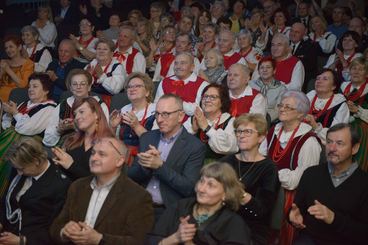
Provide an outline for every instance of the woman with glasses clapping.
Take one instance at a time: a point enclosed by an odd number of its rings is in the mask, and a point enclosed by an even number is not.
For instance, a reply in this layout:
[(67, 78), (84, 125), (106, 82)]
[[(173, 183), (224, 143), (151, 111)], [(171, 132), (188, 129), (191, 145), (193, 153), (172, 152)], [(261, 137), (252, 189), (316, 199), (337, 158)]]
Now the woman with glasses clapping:
[(127, 79), (127, 84), (126, 89), (128, 98), (131, 103), (121, 108), (120, 112), (116, 110), (111, 113), (110, 120), (110, 125), (119, 138), (121, 140), (125, 143), (129, 150), (129, 156), (126, 160), (128, 164), (132, 164), (133, 158), (138, 154), (139, 137), (145, 132), (152, 129), (155, 118), (155, 104), (152, 103), (153, 97), (153, 90), (154, 86), (152, 80), (148, 75), (134, 71)]
[(202, 91), (202, 99), (199, 107), (196, 108), (194, 115), (192, 118), (184, 123), (184, 127), (191, 133), (197, 135), (202, 142), (206, 144), (207, 148), (206, 157), (206, 161), (209, 162), (214, 159), (218, 159), (227, 154), (235, 153), (238, 149), (236, 144), (236, 140), (233, 129), (233, 120), (234, 120), (228, 112), (230, 107), (230, 101), (227, 89), (220, 85), (214, 84), (210, 84)]
[(261, 143), (265, 139), (267, 132), (267, 122), (263, 115), (259, 114), (244, 114), (235, 119), (233, 124), (238, 146), (240, 151), (236, 153), (224, 157), (219, 161), (229, 163), (235, 171), (239, 180), (245, 187), (243, 197), (238, 212), (244, 219), (250, 227), (252, 244), (267, 244), (267, 239), (270, 233), (269, 223), (272, 209), (276, 200), (279, 184), (276, 165), (267, 157), (260, 154), (258, 149)]

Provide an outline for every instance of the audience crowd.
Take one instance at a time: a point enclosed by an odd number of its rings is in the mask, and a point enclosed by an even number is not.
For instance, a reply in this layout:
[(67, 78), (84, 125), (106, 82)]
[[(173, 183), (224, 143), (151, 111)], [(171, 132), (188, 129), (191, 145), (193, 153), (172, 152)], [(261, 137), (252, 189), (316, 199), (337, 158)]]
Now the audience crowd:
[[(196, 0), (146, 1), (150, 8), (125, 8), (133, 5), (130, 1), (100, 0), (55, 0), (39, 5), (32, 21), (11, 32), (2, 26), (1, 36), (4, 53), (0, 65), (0, 245), (25, 245), (72, 244), (82, 245), (153, 244), (335, 245), (364, 245), (368, 240), (368, 21), (363, 1), (269, 0)], [(0, 16), (7, 6), (1, 6)]]

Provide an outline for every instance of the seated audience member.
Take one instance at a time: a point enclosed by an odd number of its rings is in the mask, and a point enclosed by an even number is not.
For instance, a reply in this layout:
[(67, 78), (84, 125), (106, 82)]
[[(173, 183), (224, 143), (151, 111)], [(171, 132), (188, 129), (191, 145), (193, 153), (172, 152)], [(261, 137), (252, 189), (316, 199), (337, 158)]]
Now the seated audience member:
[(94, 144), (89, 162), (90, 170), (93, 175), (79, 180), (75, 182), (70, 186), (64, 207), (59, 215), (54, 221), (50, 229), (51, 236), (56, 243), (65, 243), (70, 242), (74, 244), (103, 244), (107, 245), (126, 244), (143, 244), (144, 236), (152, 229), (153, 221), (153, 214), (151, 198), (147, 192), (128, 178), (122, 171), (127, 150), (121, 142), (112, 136), (99, 138)]
[(52, 57), (48, 49), (40, 43), (39, 44), (38, 38), (39, 40), (39, 35), (38, 31), (35, 27), (31, 26), (26, 26), (21, 29), (22, 38), (23, 44), (24, 42), (23, 48), (25, 49), (26, 53), (25, 52), (26, 57), (27, 57), (34, 62), (34, 71), (37, 72), (44, 72), (52, 60)]
[(332, 244), (339, 245), (348, 244), (361, 245), (365, 244), (368, 238), (367, 230), (368, 222), (368, 213), (367, 209), (368, 201), (368, 194), (366, 186), (368, 185), (368, 177), (367, 173), (361, 170), (353, 157), (357, 153), (360, 146), (358, 132), (348, 124), (341, 123), (333, 126), (327, 131), (327, 139), (326, 150), (327, 164), (323, 164), (309, 168), (303, 174), (295, 196), (294, 203), (291, 208), (288, 217), (292, 225), (299, 229), (299, 235), (293, 245), (308, 244)]
[[(286, 215), (293, 201), (293, 198), (301, 176), (308, 167), (318, 164), (320, 159), (321, 147), (316, 136), (313, 131), (311, 126), (302, 121), (309, 110), (309, 101), (306, 95), (299, 91), (290, 91), (284, 92), (278, 105), (280, 122), (269, 130), (266, 140), (268, 146), (267, 154), (276, 165), (278, 169), (278, 174), (281, 186), (285, 191), (284, 216)], [(280, 244), (290, 244), (292, 237), (292, 227), (285, 221), (282, 225), (280, 237)]]
[(252, 46), (252, 36), (251, 32), (245, 29), (243, 29), (238, 33), (237, 37), (237, 41), (239, 48), (239, 52), (241, 56), (245, 59), (247, 65), (251, 72), (253, 72), (262, 56), (262, 52), (258, 49), (257, 49)]
[(234, 45), (236, 40), (235, 35), (234, 33), (229, 30), (224, 30), (219, 33), (218, 44), (218, 48), (219, 50), (222, 54), (224, 58), (224, 64), (225, 70), (229, 69), (232, 64), (239, 63), (245, 65), (247, 64), (244, 58), (239, 53), (234, 50)]
[(233, 2), (232, 7), (232, 13), (230, 17), (229, 15), (229, 19), (232, 23), (231, 31), (232, 31), (235, 33), (239, 33), (240, 30), (244, 28), (245, 17), (247, 13), (246, 4), (244, 1), (240, 0), (237, 0)]
[(100, 32), (100, 35), (97, 34), (97, 37), (101, 38), (102, 37), (112, 40), (116, 40), (119, 38), (121, 19), (119, 14), (118, 13), (114, 13), (110, 15), (109, 20), (109, 28), (104, 30)]
[[(190, 13), (187, 14), (181, 15), (180, 19), (177, 23), (177, 27), (179, 35), (180, 34), (185, 34), (189, 35), (191, 44), (194, 46), (197, 42), (198, 41), (198, 37), (197, 36), (193, 34), (194, 16)], [(183, 6), (182, 10), (184, 8)]]
[(79, 13), (82, 18), (86, 18), (90, 20), (92, 24), (92, 25), (96, 27), (96, 31), (100, 31), (105, 29), (108, 28), (109, 18), (109, 17), (111, 13), (111, 8), (109, 8), (104, 4), (105, 0), (91, 0), (89, 1), (80, 1), (79, 6)]
[(193, 196), (195, 184), (199, 178), (199, 173), (205, 157), (205, 147), (196, 137), (191, 135), (181, 126), (185, 115), (181, 98), (176, 95), (170, 94), (162, 96), (156, 104), (156, 109), (155, 116), (159, 129), (146, 132), (140, 137), (139, 152), (132, 165), (128, 170), (128, 176), (136, 182), (145, 187), (147, 191), (151, 194), (154, 204), (156, 220), (166, 208), (174, 205), (178, 201), (183, 198)]
[(4, 114), (2, 120), (2, 128), (5, 129), (0, 135), (0, 200), (6, 189), (11, 170), (9, 165), (4, 161), (3, 157), (12, 142), (23, 136), (37, 136), (42, 134), (46, 128), (49, 120), (56, 105), (53, 101), (49, 99), (51, 94), (53, 84), (50, 80), (47, 74), (34, 73), (29, 78), (28, 94), (29, 100), (23, 102), (19, 105), (12, 101), (2, 103)]
[(258, 8), (253, 8), (250, 13), (249, 19), (246, 19), (244, 25), (245, 23), (245, 28), (249, 30), (251, 34), (252, 38), (252, 46), (254, 46), (255, 47), (257, 39), (262, 35), (262, 33), (261, 29), (265, 31), (266, 31), (266, 27), (264, 25), (264, 11)]
[(262, 50), (267, 53), (269, 53), (272, 45), (271, 41), (276, 34), (281, 34), (285, 36), (288, 41), (290, 31), (291, 27), (287, 25), (289, 24), (288, 13), (284, 10), (280, 8), (279, 8), (274, 11), (273, 11), (271, 19), (271, 26), (268, 27), (266, 31), (262, 33), (262, 34), (258, 39), (255, 45), (258, 48)]
[(51, 240), (49, 233), (49, 228), (53, 220), (60, 211), (64, 203), (66, 195), (70, 182), (57, 168), (53, 163), (48, 160), (47, 153), (43, 148), (42, 144), (34, 138), (25, 137), (13, 143), (13, 144), (8, 150), (6, 158), (10, 161), (12, 167), (16, 169), (18, 174), (12, 179), (5, 199), (5, 202), (1, 204), (1, 210), (0, 221), (2, 230), (0, 240), (0, 244), (9, 244), (50, 245), (54, 244)]
[(78, 33), (79, 28), (77, 27), (79, 26), (74, 23), (79, 22), (79, 15), (76, 4), (73, 3), (72, 0), (59, 0), (57, 5), (54, 10), (54, 16), (55, 16), (54, 20), (56, 25), (57, 33), (58, 40), (63, 40), (69, 37), (70, 34), (74, 34)]
[[(305, 72), (304, 67), (301, 61), (296, 57), (292, 55), (289, 45), (289, 38), (282, 34), (278, 33), (273, 36), (271, 44), (271, 53), (272, 57), (276, 62), (275, 78), (280, 81), (284, 83), (288, 90), (301, 90), (304, 82)], [(258, 79), (259, 75), (257, 68), (252, 75), (252, 80)]]
[[(174, 75), (176, 71), (175, 70), (175, 60), (178, 55), (182, 53), (188, 53), (192, 54), (192, 46), (189, 35), (187, 34), (180, 34), (176, 37), (175, 46), (175, 47), (172, 53), (169, 53), (165, 55), (161, 56), (157, 63), (153, 79), (154, 82), (158, 82), (161, 81), (166, 78)], [(200, 64), (198, 58), (194, 57), (193, 58), (193, 62), (194, 66), (192, 72), (196, 73), (197, 75), (199, 70)]]
[(28, 80), (29, 76), (33, 73), (34, 69), (34, 63), (30, 59), (22, 57), (22, 42), (20, 38), (16, 36), (9, 36), (4, 37), (3, 41), (4, 45), (5, 52), (7, 55), (7, 59), (0, 59), (0, 100), (4, 102), (8, 101), (11, 90), (15, 88), (25, 88), (28, 84)]
[(306, 29), (308, 35), (309, 32), (311, 19), (312, 18), (311, 13), (311, 3), (308, 2), (304, 0), (304, 1), (299, 2), (297, 5), (297, 10), (296, 16), (293, 20), (294, 23), (302, 23)]
[[(360, 37), (356, 32), (352, 31), (346, 31), (342, 36), (337, 46), (336, 53), (331, 55), (325, 64), (324, 68), (328, 68), (336, 71), (338, 76), (340, 80), (345, 81), (350, 81), (349, 66), (353, 59), (363, 56), (358, 51), (360, 41)], [(337, 83), (338, 87), (340, 86), (340, 83)]]
[(308, 35), (309, 39), (318, 44), (319, 48), (319, 54), (322, 56), (330, 55), (334, 50), (336, 41), (337, 41), (337, 37), (332, 33), (327, 31), (327, 24), (324, 18), (320, 16), (316, 15), (318, 16), (314, 16), (311, 20), (311, 31)]
[(346, 13), (344, 7), (340, 6), (336, 6), (333, 8), (332, 15), (332, 22), (331, 24), (327, 26), (327, 31), (331, 32), (332, 33), (336, 36), (338, 40), (342, 38), (342, 36), (348, 29), (348, 28), (344, 22), (344, 16)]
[(325, 69), (321, 74), (317, 76), (315, 83), (315, 90), (310, 91), (307, 95), (310, 102), (310, 109), (308, 114), (305, 119), (305, 122), (309, 124), (322, 142), (324, 145), (326, 142), (326, 133), (329, 128), (334, 125), (338, 123), (348, 123), (350, 115), (349, 109), (345, 99), (344, 95), (339, 93), (335, 93), (338, 79), (337, 75), (333, 70)]
[(93, 77), (92, 87), (92, 91), (96, 93), (101, 95), (103, 100), (109, 108), (110, 104), (112, 95), (117, 94), (123, 89), (125, 82), (126, 77), (126, 73), (123, 67), (113, 56), (113, 52), (115, 48), (113, 41), (106, 39), (99, 39), (96, 45), (96, 58), (89, 63), (85, 68)]
[[(169, 25), (162, 29), (160, 39), (156, 42), (153, 36), (149, 43), (150, 51), (146, 60), (147, 62), (147, 67), (149, 67), (151, 71), (155, 71), (155, 66), (157, 67), (159, 64), (161, 67), (159, 72), (156, 76), (157, 81), (165, 77), (166, 77), (172, 62), (175, 58), (174, 51), (176, 36), (176, 29), (173, 25)], [(151, 25), (151, 33), (153, 31)], [(153, 79), (154, 83), (156, 80)]]
[(228, 113), (230, 110), (230, 100), (228, 90), (221, 85), (215, 84), (210, 84), (203, 90), (201, 98), (200, 107), (197, 107), (193, 116), (184, 123), (184, 125), (188, 132), (196, 135), (206, 146), (206, 162), (214, 161), (225, 155), (237, 152), (236, 139), (234, 133), (233, 124), (234, 118)]
[(139, 139), (142, 134), (152, 129), (155, 118), (154, 114), (155, 112), (155, 104), (152, 103), (153, 99), (153, 93), (154, 85), (150, 77), (143, 73), (133, 72), (127, 79), (126, 89), (128, 98), (131, 103), (125, 106), (119, 111), (116, 110), (112, 112), (110, 119), (110, 126), (119, 138), (127, 147), (129, 151), (129, 157), (127, 157), (126, 162), (130, 166), (134, 158), (138, 154)]
[(83, 63), (88, 63), (93, 60), (96, 56), (96, 45), (98, 40), (99, 39), (94, 36), (94, 26), (90, 20), (85, 18), (81, 19), (79, 25), (79, 30), (80, 36), (78, 37), (71, 34), (69, 36), (78, 52), (76, 59)]
[(360, 38), (360, 45), (358, 49), (359, 52), (363, 52), (368, 46), (368, 36), (365, 32), (366, 30), (366, 24), (364, 19), (360, 17), (356, 16), (357, 17), (354, 17), (350, 20), (349, 27), (348, 26), (349, 31), (354, 31), (359, 34)]
[[(149, 57), (151, 50), (150, 44), (151, 40), (154, 42), (152, 34), (152, 29), (149, 20), (144, 17), (142, 17), (138, 19), (137, 26), (137, 36), (136, 41), (142, 51), (142, 53), (145, 58)], [(149, 64), (147, 64), (146, 67), (149, 67)]]
[[(204, 26), (203, 34), (201, 36), (203, 39), (203, 45), (201, 46), (197, 46), (198, 52), (197, 56), (201, 62), (203, 58), (209, 50), (216, 48), (216, 38), (218, 33), (218, 29), (216, 25), (211, 23), (209, 23)], [(202, 16), (198, 19), (200, 20), (205, 17), (203, 17)], [(206, 66), (208, 65), (206, 64), (205, 64)]]
[(43, 46), (54, 48), (55, 46), (55, 41), (57, 37), (57, 32), (55, 24), (53, 23), (52, 12), (50, 7), (48, 6), (41, 6), (39, 7), (38, 8), (37, 14), (37, 18), (33, 23), (32, 21), (32, 26), (36, 27), (40, 35), (39, 36), (39, 40)]
[(159, 38), (161, 33), (160, 32), (160, 24), (161, 24), (160, 20), (161, 16), (165, 13), (166, 9), (166, 7), (163, 2), (157, 1), (150, 3), (150, 8), (149, 13), (150, 17), (150, 21), (153, 27), (153, 36), (157, 39)]
[[(74, 131), (74, 117), (72, 109), (74, 102), (81, 99), (88, 97), (90, 94), (92, 83), (92, 77), (90, 73), (82, 69), (73, 69), (68, 75), (66, 82), (67, 87), (71, 91), (72, 95), (59, 103), (53, 112), (46, 129), (43, 139), (43, 143), (47, 146), (52, 147), (63, 142), (63, 140), (60, 141), (61, 138), (66, 136)], [(98, 96), (93, 96), (100, 104), (106, 118), (107, 120), (109, 117), (109, 110), (106, 105)]]
[(229, 90), (229, 94), (231, 101), (231, 105), (230, 112), (233, 117), (236, 117), (244, 113), (259, 113), (266, 116), (266, 99), (261, 93), (256, 90), (251, 88), (248, 83), (250, 77), (250, 73), (248, 68), (244, 65), (240, 64), (233, 64), (229, 69), (227, 79), (227, 86)]
[(232, 22), (227, 17), (223, 16), (218, 19), (216, 23), (219, 28), (220, 33), (222, 31), (231, 31), (232, 26)]
[(269, 223), (271, 215), (276, 199), (279, 187), (279, 183), (276, 165), (267, 157), (260, 154), (258, 149), (261, 143), (265, 138), (267, 133), (267, 122), (262, 114), (254, 114), (250, 113), (239, 116), (234, 122), (235, 133), (240, 152), (236, 154), (232, 154), (221, 159), (221, 162), (229, 163), (235, 171), (238, 179), (242, 182), (245, 187), (243, 197), (241, 201), (241, 205), (238, 212), (244, 219), (249, 226), (251, 233), (252, 244), (267, 244), (270, 233)]
[(108, 125), (108, 123), (99, 103), (92, 97), (88, 97), (75, 101), (72, 108), (74, 116), (74, 121), (76, 129), (74, 133), (69, 136), (65, 141), (63, 145), (63, 149), (59, 147), (52, 148), (52, 150), (54, 157), (53, 161), (60, 166), (61, 170), (73, 181), (79, 178), (91, 175), (90, 172), (88, 161), (92, 151), (93, 142), (100, 137), (111, 137), (114, 135)]
[(201, 77), (205, 80), (212, 84), (226, 84), (226, 80), (227, 72), (224, 67), (222, 54), (218, 50), (213, 48), (207, 51), (204, 57), (205, 69), (199, 71), (199, 76)]
[(178, 244), (182, 243), (193, 244), (246, 244), (250, 244), (250, 234), (248, 225), (235, 212), (239, 209), (243, 192), (242, 184), (238, 180), (234, 170), (227, 164), (215, 162), (203, 167), (200, 174), (200, 178), (197, 182), (195, 187), (196, 197), (189, 198), (181, 200), (176, 204), (166, 210), (155, 226), (152, 233), (157, 236), (151, 240), (151, 244)]
[(368, 73), (368, 65), (365, 59), (361, 58), (356, 58), (358, 59), (353, 60), (350, 66), (351, 81), (342, 83), (341, 87), (341, 91), (346, 98), (350, 113), (351, 116), (349, 120), (353, 128), (357, 130), (359, 134), (360, 138), (361, 146), (355, 158), (360, 166), (364, 171), (368, 171), (368, 153), (367, 149), (368, 135), (368, 83), (367, 79)]
[(54, 59), (48, 66), (46, 70), (54, 84), (54, 89), (52, 93), (52, 97), (55, 101), (59, 101), (60, 95), (65, 91), (67, 91), (66, 79), (70, 71), (76, 68), (82, 68), (86, 65), (73, 58), (76, 54), (76, 50), (72, 41), (68, 39), (65, 39), (60, 42), (58, 49), (58, 59)]
[(174, 66), (175, 75), (170, 77), (165, 78), (159, 85), (156, 93), (155, 102), (157, 102), (162, 95), (171, 93), (177, 95), (183, 99), (184, 105), (184, 112), (189, 116), (193, 115), (196, 107), (198, 106), (201, 100), (201, 96), (203, 89), (209, 84), (194, 73), (194, 58), (190, 53), (184, 52), (179, 54), (175, 57)]
[(267, 101), (266, 111), (268, 115), (271, 122), (275, 121), (278, 116), (277, 105), (280, 100), (280, 96), (287, 90), (285, 85), (280, 82), (274, 78), (275, 73), (276, 63), (271, 57), (265, 57), (260, 60), (258, 64), (258, 72), (260, 75), (259, 79), (250, 81), (249, 86), (263, 94)]
[(133, 47), (133, 43), (135, 42), (136, 34), (134, 27), (129, 26), (125, 25), (120, 28), (119, 36), (117, 42), (117, 47), (114, 52), (114, 56), (119, 62), (123, 67), (128, 75), (134, 72), (138, 72), (145, 73), (146, 69), (146, 61), (142, 53), (137, 49)]
[(211, 20), (212, 23), (216, 24), (219, 18), (225, 16), (226, 12), (226, 6), (224, 2), (222, 1), (217, 0), (215, 1), (214, 1), (210, 8)]
[(302, 87), (303, 92), (309, 89), (308, 85), (310, 80), (315, 78), (317, 74), (317, 58), (318, 50), (315, 44), (309, 39), (304, 39), (307, 34), (307, 28), (304, 24), (296, 22), (291, 27), (289, 35), (290, 42), (291, 54), (299, 59), (302, 63), (304, 67), (305, 71), (305, 76), (304, 83)]

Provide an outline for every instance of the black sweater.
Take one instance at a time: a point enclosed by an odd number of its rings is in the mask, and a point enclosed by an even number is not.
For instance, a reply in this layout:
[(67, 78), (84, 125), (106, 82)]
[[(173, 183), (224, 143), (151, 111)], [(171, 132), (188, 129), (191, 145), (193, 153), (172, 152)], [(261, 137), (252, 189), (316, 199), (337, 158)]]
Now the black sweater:
[[(334, 188), (328, 169), (327, 164), (314, 166), (307, 169), (304, 173), (299, 184), (295, 198), (296, 205), (300, 208), (306, 227), (304, 231), (307, 234), (318, 244), (331, 245), (349, 244), (350, 245), (367, 244), (368, 238), (368, 174), (358, 168), (351, 176), (338, 186)], [(307, 210), (310, 206), (314, 205), (314, 200), (317, 200), (335, 213), (335, 217), (333, 223), (329, 225), (309, 214)]]

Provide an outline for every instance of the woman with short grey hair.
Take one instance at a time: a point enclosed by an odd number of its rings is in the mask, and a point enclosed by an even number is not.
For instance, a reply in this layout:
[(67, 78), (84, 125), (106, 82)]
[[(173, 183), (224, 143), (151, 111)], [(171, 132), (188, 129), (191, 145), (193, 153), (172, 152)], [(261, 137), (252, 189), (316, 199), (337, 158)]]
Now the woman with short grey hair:
[(24, 55), (30, 59), (34, 62), (35, 66), (34, 70), (37, 72), (45, 72), (49, 64), (52, 60), (52, 57), (49, 51), (44, 45), (39, 42), (39, 36), (40, 36), (39, 32), (36, 27), (29, 25), (25, 26), (21, 29), (21, 34), (22, 40), (24, 44), (23, 45), (24, 51), (25, 49)]
[[(284, 214), (290, 209), (293, 202), (294, 194), (304, 170), (311, 166), (319, 164), (320, 154), (322, 149), (318, 138), (313, 131), (311, 126), (303, 122), (305, 117), (309, 111), (310, 105), (309, 99), (304, 93), (299, 91), (290, 90), (282, 94), (280, 102), (277, 106), (278, 110), (278, 118), (280, 122), (270, 129), (267, 136), (267, 151), (268, 155), (278, 168), (278, 174), (281, 185), (284, 189), (285, 193)], [(283, 222), (281, 229), (281, 238), (280, 244), (285, 244), (291, 238), (287, 235), (291, 231), (291, 227), (287, 222)]]

